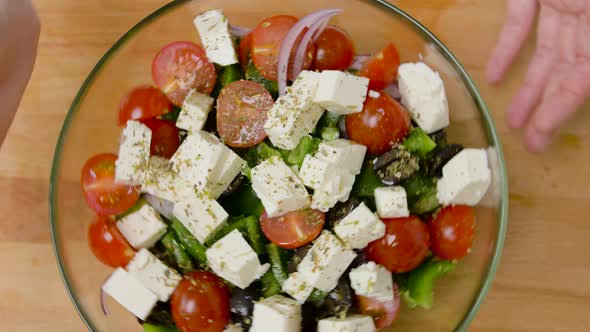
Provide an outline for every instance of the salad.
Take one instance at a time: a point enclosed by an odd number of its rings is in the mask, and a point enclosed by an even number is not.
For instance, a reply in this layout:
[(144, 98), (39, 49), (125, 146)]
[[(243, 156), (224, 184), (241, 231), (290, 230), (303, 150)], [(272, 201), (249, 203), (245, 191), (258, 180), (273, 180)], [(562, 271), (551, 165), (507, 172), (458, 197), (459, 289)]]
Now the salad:
[(189, 41), (177, 41), (163, 47), (153, 58), (152, 73), (155, 86), (140, 86), (127, 93), (119, 105), (118, 124), (123, 127), (118, 154), (106, 153), (93, 156), (83, 165), (81, 181), (85, 200), (97, 215), (88, 232), (89, 247), (100, 261), (116, 269), (101, 286), (101, 305), (107, 315), (105, 297), (110, 296), (137, 317), (146, 332), (195, 331), (207, 332), (234, 331), (377, 331), (393, 326), (402, 301), (410, 307), (430, 308), (434, 302), (434, 283), (470, 252), (476, 223), (474, 209), (489, 188), (491, 175), (486, 151), (449, 143), (444, 132), (450, 121), (445, 87), (439, 75), (424, 63), (402, 63), (393, 42), (371, 55), (355, 55), (353, 42), (345, 31), (328, 23), (341, 9), (317, 11), (300, 19), (287, 15), (270, 16), (251, 29), (231, 25), (220, 9), (200, 14), (193, 20), (203, 46)]

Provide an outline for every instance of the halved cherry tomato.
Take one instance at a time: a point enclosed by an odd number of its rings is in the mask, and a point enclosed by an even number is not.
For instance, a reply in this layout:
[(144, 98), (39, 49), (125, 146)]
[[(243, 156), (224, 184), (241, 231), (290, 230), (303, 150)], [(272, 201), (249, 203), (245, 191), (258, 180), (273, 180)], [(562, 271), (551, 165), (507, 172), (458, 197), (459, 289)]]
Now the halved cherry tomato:
[(358, 295), (356, 297), (357, 304), (359, 309), (362, 314), (372, 316), (374, 320), (377, 330), (381, 330), (390, 327), (396, 318), (400, 308), (400, 295), (398, 286), (394, 282), (393, 287), (393, 299), (389, 301), (383, 302), (376, 299)]
[(311, 68), (314, 70), (346, 70), (352, 64), (355, 52), (353, 43), (346, 32), (339, 28), (332, 26), (328, 26), (317, 39), (315, 43), (316, 49), (314, 61)]
[(171, 158), (178, 148), (180, 143), (179, 131), (175, 124), (169, 121), (153, 118), (144, 121), (142, 122), (152, 130), (152, 137), (150, 146), (151, 154), (163, 157), (168, 159)]
[(230, 318), (230, 293), (228, 288), (221, 279), (212, 273), (204, 271), (195, 271), (186, 275), (184, 279), (178, 285), (171, 298), (171, 310), (174, 321), (181, 332), (221, 332), (229, 322)]
[(425, 224), (417, 216), (411, 216), (406, 218), (386, 219), (381, 220), (386, 224), (386, 232), (383, 237), (370, 243), (364, 250), (365, 253), (370, 260), (382, 265), (394, 273), (400, 273), (412, 270), (418, 266), (424, 259), (428, 253), (429, 245), (429, 235)]
[(319, 210), (303, 209), (305, 210), (293, 211), (281, 216), (271, 218), (264, 212), (260, 218), (261, 227), (263, 232), (269, 240), (281, 247), (287, 249), (292, 249), (302, 247), (317, 238), (321, 231), (325, 221), (325, 214)]
[(140, 194), (139, 187), (116, 184), (114, 180), (115, 174), (115, 162), (118, 156), (114, 154), (107, 153), (95, 155), (88, 160), (83, 167), (81, 177), (81, 183), (85, 198), (90, 208), (100, 215), (116, 215), (124, 212), (134, 206), (138, 199)]
[(264, 140), (267, 136), (266, 132), (263, 127), (267, 119), (267, 111), (273, 106), (274, 101), (271, 95), (262, 84), (251, 81), (241, 80), (230, 83), (222, 89), (217, 100), (217, 130), (225, 144), (234, 147), (244, 148), (256, 145)]
[(125, 125), (128, 120), (141, 120), (150, 118), (170, 112), (172, 110), (172, 106), (166, 96), (157, 88), (149, 86), (140, 86), (130, 91), (121, 101), (119, 106), (118, 121), (118, 125), (121, 126)]
[(391, 149), (392, 145), (404, 139), (407, 135), (409, 131), (411, 123), (409, 113), (394, 99), (385, 93), (381, 93), (378, 98), (367, 97), (362, 112), (348, 115), (346, 117), (346, 128), (350, 139), (366, 146), (370, 154), (381, 154)]
[(101, 216), (96, 216), (95, 220), (90, 226), (88, 232), (88, 240), (90, 248), (94, 255), (103, 263), (114, 268), (126, 266), (134, 256), (135, 252), (115, 226), (115, 221), (109, 217)]
[(238, 49), (239, 60), (243, 70), (246, 71), (251, 54), (252, 44), (252, 32), (251, 32), (244, 36), (240, 42)]
[(359, 75), (370, 79), (369, 88), (375, 90), (379, 90), (394, 82), (397, 78), (397, 74), (400, 63), (400, 57), (395, 44), (390, 43), (382, 50), (366, 62), (361, 70), (360, 69)]
[(446, 260), (453, 260), (460, 259), (467, 255), (473, 243), (475, 228), (475, 215), (473, 207), (458, 205), (446, 207), (430, 217), (427, 224), (430, 235), (432, 252), (437, 256)]
[[(277, 81), (278, 63), (280, 50), (282, 42), (289, 31), (298, 21), (296, 17), (285, 15), (271, 16), (259, 23), (252, 33), (252, 58), (256, 67), (263, 76), (268, 79), (273, 81)], [(310, 42), (308, 46), (303, 66), (304, 71), (310, 67), (314, 57), (314, 45)], [(300, 40), (303, 36), (303, 32), (294, 44), (293, 51), (290, 56), (288, 80), (293, 80), (294, 78), (290, 69), (294, 60), (294, 54)]]
[(217, 76), (214, 65), (207, 58), (204, 49), (200, 46), (191, 42), (179, 41), (181, 42), (174, 42), (164, 47), (155, 57), (152, 63), (152, 78), (155, 83), (168, 97), (173, 104), (177, 106), (181, 105), (191, 89), (195, 89), (200, 92), (207, 94), (211, 93), (215, 85)]

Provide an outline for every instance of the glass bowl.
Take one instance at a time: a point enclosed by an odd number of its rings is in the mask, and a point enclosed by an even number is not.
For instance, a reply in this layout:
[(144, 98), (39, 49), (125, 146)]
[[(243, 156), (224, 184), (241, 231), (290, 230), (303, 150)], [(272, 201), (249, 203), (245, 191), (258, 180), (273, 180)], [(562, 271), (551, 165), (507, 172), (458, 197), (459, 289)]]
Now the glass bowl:
[(397, 44), (404, 62), (422, 60), (439, 72), (446, 85), (451, 113), (451, 125), (448, 131), (450, 140), (472, 147), (488, 147), (493, 171), (492, 187), (484, 201), (476, 210), (477, 218), (476, 237), (471, 253), (460, 262), (457, 269), (438, 282), (435, 295), (435, 306), (430, 310), (413, 310), (403, 307), (393, 328), (399, 331), (442, 331), (465, 330), (476, 313), (490, 286), (499, 261), (506, 228), (508, 203), (507, 180), (501, 146), (490, 115), (475, 85), (458, 61), (436, 37), (418, 22), (399, 9), (383, 0), (304, 0), (292, 1), (258, 0), (255, 5), (249, 0), (197, 0), (172, 2), (145, 18), (124, 35), (99, 61), (81, 87), (65, 119), (54, 155), (50, 187), (50, 224), (57, 261), (67, 290), (81, 318), (91, 331), (141, 331), (140, 326), (132, 315), (109, 299), (110, 315), (106, 318), (100, 310), (99, 287), (112, 270), (95, 259), (88, 246), (86, 238), (88, 226), (93, 219), (93, 212), (86, 206), (80, 187), (80, 171), (85, 161), (92, 155), (102, 152), (117, 152), (120, 130), (117, 126), (117, 105), (124, 94), (135, 86), (151, 83), (151, 60), (161, 47), (175, 40), (200, 40), (191, 22), (197, 13), (222, 7), (232, 24), (251, 27), (267, 16), (282, 13), (301, 17), (315, 10), (337, 7), (344, 9), (344, 13), (332, 19), (332, 23), (345, 29), (355, 42), (357, 54), (376, 52), (391, 40)]

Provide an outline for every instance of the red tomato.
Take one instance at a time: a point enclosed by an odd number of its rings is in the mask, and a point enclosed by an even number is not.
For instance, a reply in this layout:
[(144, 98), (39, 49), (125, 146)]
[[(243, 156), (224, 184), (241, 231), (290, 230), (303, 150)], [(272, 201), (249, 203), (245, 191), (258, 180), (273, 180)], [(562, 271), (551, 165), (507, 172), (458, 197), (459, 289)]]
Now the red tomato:
[(109, 217), (97, 216), (95, 220), (90, 226), (88, 232), (88, 237), (89, 245), (94, 255), (103, 263), (114, 268), (126, 266), (134, 256), (135, 252), (118, 230), (115, 225), (115, 221)]
[(217, 101), (217, 129), (224, 143), (232, 147), (244, 148), (256, 145), (263, 141), (267, 136), (266, 132), (263, 127), (267, 119), (267, 111), (273, 106), (274, 101), (271, 95), (262, 84), (253, 81), (240, 80), (231, 83), (225, 86), (221, 91)]
[(455, 206), (449, 206), (444, 208), (429, 218), (427, 225), (430, 235), (432, 252), (437, 256), (446, 260), (453, 260), (460, 259), (467, 255), (472, 245), (475, 231), (475, 216), (473, 207), (457, 205)]
[(215, 85), (217, 76), (214, 65), (207, 58), (205, 52), (202, 47), (191, 42), (175, 42), (166, 46), (157, 54), (152, 63), (152, 76), (155, 83), (168, 97), (173, 104), (177, 106), (181, 105), (191, 89), (195, 89), (200, 92), (207, 94), (211, 93)]
[(398, 51), (396, 47), (393, 43), (390, 43), (382, 50), (366, 62), (361, 70), (360, 69), (359, 75), (370, 79), (369, 88), (375, 90), (379, 90), (394, 82), (397, 78), (397, 74), (400, 63), (400, 59)]
[(243, 70), (246, 71), (250, 57), (250, 55), (252, 47), (252, 33), (250, 33), (243, 37), (241, 41), (238, 48), (239, 60)]
[[(256, 67), (265, 78), (273, 81), (277, 80), (278, 63), (280, 50), (282, 41), (289, 31), (298, 21), (296, 17), (285, 15), (271, 16), (259, 23), (252, 33), (252, 58)], [(310, 42), (307, 48), (305, 60), (303, 66), (304, 71), (310, 67), (314, 57), (314, 45)], [(294, 80), (291, 70), (294, 54), (299, 43), (297, 40), (290, 56), (288, 79)], [(303, 37), (303, 33), (299, 36), (299, 40)]]
[(149, 86), (141, 86), (130, 91), (121, 101), (119, 106), (118, 121), (118, 125), (121, 126), (125, 125), (128, 120), (141, 120), (161, 115), (169, 112), (172, 110), (172, 106), (166, 96), (157, 88)]
[(170, 159), (179, 147), (180, 143), (179, 131), (175, 124), (169, 121), (153, 118), (144, 121), (142, 122), (152, 130), (152, 137), (150, 147), (151, 155), (155, 155)]
[(400, 273), (412, 270), (418, 266), (424, 259), (428, 253), (429, 245), (429, 235), (426, 225), (417, 216), (411, 216), (406, 218), (386, 219), (382, 219), (386, 226), (386, 232), (383, 237), (370, 243), (364, 250), (365, 253), (370, 260), (382, 265), (394, 273)]
[(325, 221), (325, 214), (319, 210), (303, 209), (305, 210), (293, 211), (281, 216), (271, 218), (264, 212), (260, 218), (261, 227), (263, 232), (269, 240), (281, 247), (287, 249), (292, 249), (302, 247), (317, 238), (321, 231)]
[(320, 35), (316, 41), (315, 44), (316, 49), (314, 61), (312, 65), (312, 70), (346, 70), (352, 64), (354, 56), (354, 46), (352, 41), (346, 32), (336, 27), (328, 26)]
[(82, 188), (88, 205), (96, 212), (100, 215), (116, 215), (124, 212), (135, 205), (139, 197), (140, 193), (139, 187), (117, 184), (114, 182), (115, 170), (115, 162), (118, 157), (114, 154), (107, 153), (96, 155), (89, 159), (83, 167), (81, 177)]
[(372, 316), (374, 320), (377, 330), (381, 330), (390, 327), (397, 316), (400, 308), (400, 295), (398, 286), (394, 282), (393, 287), (394, 298), (390, 301), (383, 302), (376, 299), (358, 295), (355, 297), (361, 314)]
[(392, 145), (404, 139), (408, 133), (410, 128), (411, 122), (409, 114), (397, 101), (385, 93), (381, 93), (378, 98), (367, 97), (362, 112), (348, 115), (346, 117), (346, 126), (347, 132), (351, 140), (367, 146), (369, 153), (376, 155), (381, 154), (391, 149)]
[(201, 271), (194, 271), (185, 276), (174, 292), (171, 298), (171, 310), (173, 318), (179, 330), (183, 332), (220, 332), (224, 330), (230, 319), (230, 293), (228, 288), (219, 277), (209, 272)]

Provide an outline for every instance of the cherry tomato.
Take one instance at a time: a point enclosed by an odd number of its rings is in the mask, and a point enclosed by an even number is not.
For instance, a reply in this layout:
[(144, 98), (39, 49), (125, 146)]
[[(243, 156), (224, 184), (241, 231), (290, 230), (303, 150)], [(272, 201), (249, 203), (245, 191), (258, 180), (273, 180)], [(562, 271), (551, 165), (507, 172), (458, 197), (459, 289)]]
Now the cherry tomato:
[(135, 252), (116, 227), (113, 219), (103, 216), (96, 216), (95, 220), (90, 226), (88, 232), (88, 239), (90, 248), (95, 256), (103, 263), (114, 268), (126, 266), (134, 256)]
[(81, 182), (86, 201), (90, 208), (100, 215), (116, 215), (124, 212), (135, 205), (139, 197), (140, 193), (139, 187), (116, 184), (114, 180), (115, 172), (115, 162), (118, 156), (114, 154), (107, 153), (96, 155), (89, 159), (83, 167), (81, 177)]
[(267, 111), (273, 106), (274, 101), (271, 95), (262, 84), (253, 81), (240, 80), (231, 83), (224, 87), (221, 91), (217, 101), (217, 129), (224, 143), (232, 147), (246, 148), (256, 145), (263, 141), (267, 136), (266, 132), (263, 127), (267, 119)]
[(152, 78), (155, 83), (168, 97), (173, 104), (177, 106), (181, 105), (191, 89), (195, 89), (200, 92), (207, 94), (211, 93), (215, 85), (217, 76), (214, 65), (207, 59), (206, 54), (202, 47), (191, 42), (173, 42), (165, 47), (157, 54), (152, 63)]
[(383, 302), (376, 299), (358, 295), (356, 297), (357, 304), (361, 314), (372, 316), (374, 320), (377, 330), (381, 330), (390, 327), (397, 316), (400, 308), (400, 295), (398, 286), (394, 282), (393, 289), (394, 296), (392, 300)]
[(385, 88), (388, 85), (394, 82), (397, 78), (397, 74), (400, 63), (400, 57), (396, 46), (392, 43), (390, 43), (382, 50), (366, 62), (360, 71), (359, 75), (370, 79), (369, 89), (378, 90)]
[(303, 209), (305, 210), (293, 211), (281, 216), (271, 218), (264, 212), (260, 218), (261, 227), (263, 232), (269, 240), (281, 247), (287, 249), (292, 249), (302, 247), (317, 238), (321, 231), (325, 221), (325, 214), (319, 210)]
[(141, 120), (150, 118), (170, 112), (172, 110), (172, 106), (166, 96), (157, 88), (149, 86), (141, 86), (130, 91), (121, 101), (119, 106), (118, 121), (118, 125), (121, 126), (125, 125), (128, 120)]
[(394, 99), (385, 93), (381, 93), (378, 98), (367, 97), (362, 112), (348, 115), (346, 117), (346, 126), (347, 132), (351, 140), (367, 146), (369, 153), (374, 155), (381, 154), (391, 149), (392, 145), (403, 140), (407, 135), (409, 131), (411, 123), (409, 113)]
[(472, 245), (475, 231), (475, 215), (473, 207), (457, 205), (446, 207), (430, 217), (427, 224), (431, 241), (431, 249), (434, 254), (439, 257), (446, 260), (453, 260), (460, 259), (467, 255)]
[(220, 332), (224, 330), (230, 319), (230, 293), (228, 288), (219, 277), (209, 272), (203, 271), (195, 271), (186, 275), (184, 279), (181, 281), (171, 297), (171, 310), (173, 318), (179, 330), (183, 332)]
[(328, 26), (317, 39), (315, 43), (316, 48), (314, 61), (312, 65), (312, 70), (346, 70), (352, 64), (354, 56), (354, 46), (352, 41), (346, 32), (334, 26)]
[(383, 237), (370, 243), (364, 250), (365, 253), (370, 260), (382, 265), (394, 273), (400, 273), (412, 270), (418, 266), (424, 259), (428, 253), (429, 245), (429, 235), (425, 223), (415, 216), (411, 216), (406, 218), (386, 219), (382, 219), (386, 226), (386, 232)]
[[(278, 63), (281, 44), (283, 40), (289, 31), (298, 21), (296, 17), (285, 15), (271, 16), (259, 23), (252, 33), (252, 59), (256, 67), (265, 78), (273, 81), (277, 80)], [(303, 66), (304, 71), (310, 67), (314, 57), (314, 45), (310, 42), (308, 46)], [(292, 81), (294, 78), (291, 69), (294, 58), (294, 54), (300, 40), (303, 36), (302, 32), (295, 43), (292, 52), (290, 56), (288, 78)]]
[(244, 36), (240, 42), (238, 49), (239, 60), (243, 70), (246, 71), (251, 54), (252, 44), (252, 33), (249, 33), (245, 36)]
[(175, 124), (169, 121), (153, 118), (143, 121), (144, 124), (149, 127), (152, 132), (152, 137), (150, 147), (151, 155), (155, 155), (170, 159), (179, 147), (180, 143), (179, 131)]

